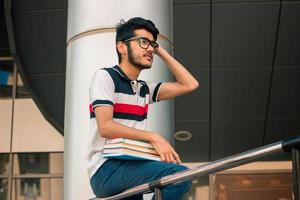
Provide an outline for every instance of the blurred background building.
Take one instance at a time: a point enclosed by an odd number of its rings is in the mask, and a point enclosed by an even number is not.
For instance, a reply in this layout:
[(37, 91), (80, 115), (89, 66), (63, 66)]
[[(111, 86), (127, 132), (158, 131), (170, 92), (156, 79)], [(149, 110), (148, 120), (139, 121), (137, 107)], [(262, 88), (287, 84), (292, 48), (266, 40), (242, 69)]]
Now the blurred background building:
[[(290, 136), (300, 134), (300, 0), (173, 0), (173, 34), (174, 56), (188, 67), (200, 82), (200, 89), (191, 94), (175, 100), (175, 147), (186, 165), (192, 166), (211, 161), (274, 142)], [(63, 188), (64, 114), (67, 20), (67, 0), (9, 0), (0, 2), (0, 200), (57, 200), (62, 199)], [(253, 199), (292, 199), (291, 186), (291, 167), (289, 154), (281, 154), (262, 161), (195, 180), (193, 187), (185, 199), (214, 199), (218, 200)]]

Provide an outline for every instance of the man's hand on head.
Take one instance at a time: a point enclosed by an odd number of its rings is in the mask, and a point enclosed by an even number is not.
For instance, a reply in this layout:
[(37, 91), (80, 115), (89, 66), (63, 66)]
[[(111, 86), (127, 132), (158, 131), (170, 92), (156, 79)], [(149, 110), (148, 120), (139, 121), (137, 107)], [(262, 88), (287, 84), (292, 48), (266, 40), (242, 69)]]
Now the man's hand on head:
[(154, 50), (154, 53), (160, 57), (164, 54), (167, 53), (168, 53), (160, 44), (157, 48), (157, 49)]

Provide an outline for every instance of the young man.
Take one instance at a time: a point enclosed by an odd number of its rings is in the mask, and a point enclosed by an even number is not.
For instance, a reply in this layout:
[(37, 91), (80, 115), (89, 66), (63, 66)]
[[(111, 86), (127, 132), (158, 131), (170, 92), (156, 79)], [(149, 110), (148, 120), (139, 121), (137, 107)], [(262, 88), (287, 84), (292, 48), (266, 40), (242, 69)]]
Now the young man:
[[(178, 62), (164, 49), (160, 46), (156, 42), (159, 31), (151, 21), (140, 18), (133, 18), (117, 27), (116, 45), (119, 61), (119, 65), (114, 67), (101, 69), (96, 72), (93, 78), (90, 88), (90, 110), (91, 114), (90, 131), (90, 139), (88, 155), (90, 181), (93, 191), (97, 197), (107, 197), (121, 192), (132, 187), (155, 180), (163, 176), (169, 175), (187, 169), (179, 163), (181, 163), (180, 158), (170, 144), (162, 137), (159, 134), (151, 132), (145, 130), (147, 120), (148, 104), (155, 102), (172, 98), (192, 91), (199, 87), (196, 79)], [(128, 160), (108, 159), (102, 158), (102, 150), (106, 139), (121, 138), (119, 137), (150, 142), (154, 147), (162, 161), (136, 161)], [(167, 65), (169, 69), (176, 78), (176, 82), (153, 83), (137, 80), (139, 75), (142, 70), (151, 68), (154, 55), (158, 55)], [(187, 192), (191, 184), (190, 180), (182, 183), (167, 186), (161, 190), (164, 199), (171, 200), (181, 199), (184, 193)], [(126, 199), (142, 199), (142, 195), (137, 195)]]

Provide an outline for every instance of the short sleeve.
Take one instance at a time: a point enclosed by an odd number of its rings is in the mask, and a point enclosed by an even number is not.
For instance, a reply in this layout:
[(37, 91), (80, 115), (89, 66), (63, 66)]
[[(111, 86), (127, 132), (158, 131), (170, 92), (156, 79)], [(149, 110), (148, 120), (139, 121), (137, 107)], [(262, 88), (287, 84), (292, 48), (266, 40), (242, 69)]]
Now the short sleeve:
[(151, 103), (157, 102), (159, 101), (158, 98), (159, 91), (161, 87), (161, 85), (164, 83), (160, 82), (156, 83), (151, 83), (147, 82), (147, 84), (149, 88), (150, 101), (148, 102)]
[(113, 81), (111, 77), (107, 71), (105, 70), (99, 69), (95, 74), (90, 85), (89, 93), (90, 101), (90, 107), (94, 110), (95, 107), (104, 105), (107, 106), (113, 106), (114, 102), (114, 94), (115, 86)]

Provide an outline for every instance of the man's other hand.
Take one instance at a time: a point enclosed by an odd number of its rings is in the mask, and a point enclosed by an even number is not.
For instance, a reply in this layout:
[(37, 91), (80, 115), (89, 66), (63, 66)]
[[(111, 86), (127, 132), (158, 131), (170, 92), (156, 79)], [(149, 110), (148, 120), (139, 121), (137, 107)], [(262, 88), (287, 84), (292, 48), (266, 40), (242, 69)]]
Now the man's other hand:
[(154, 133), (154, 134), (151, 135), (151, 138), (149, 142), (151, 143), (159, 155), (162, 161), (173, 163), (177, 163), (180, 164), (181, 162), (179, 155), (176, 152), (169, 143), (169, 142), (159, 135)]

